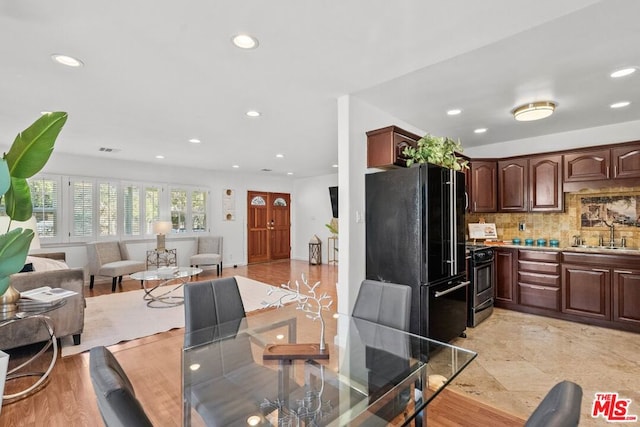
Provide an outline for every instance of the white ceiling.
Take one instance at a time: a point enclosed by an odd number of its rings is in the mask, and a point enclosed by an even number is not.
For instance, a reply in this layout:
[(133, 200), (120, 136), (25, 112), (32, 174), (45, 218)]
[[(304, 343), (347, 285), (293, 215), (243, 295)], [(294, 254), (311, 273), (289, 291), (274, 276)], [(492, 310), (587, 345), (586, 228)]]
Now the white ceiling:
[[(477, 1), (407, 0), (399, 3), (382, 0), (321, 1), (317, 0), (174, 1), (154, 0), (91, 2), (79, 0), (0, 0), (0, 145), (6, 145), (43, 110), (67, 110), (70, 117), (56, 147), (57, 152), (187, 166), (238, 173), (272, 169), (272, 175), (316, 176), (335, 172), (331, 165), (337, 162), (337, 97), (349, 93), (425, 131), (458, 139), (467, 147), (640, 119), (640, 71), (625, 79), (612, 80), (608, 73), (623, 66), (640, 66), (640, 3), (636, 0), (505, 0)], [(509, 113), (516, 105), (541, 99), (557, 101), (557, 113), (545, 121), (516, 123)], [(244, 31), (259, 38), (260, 48), (244, 52), (231, 44), (230, 37)], [(55, 52), (80, 58), (86, 66), (76, 69), (60, 66), (49, 58)], [(623, 99), (633, 102), (627, 109), (611, 110), (609, 104)], [(262, 117), (252, 120), (243, 114), (250, 109), (262, 111)], [(462, 108), (463, 114), (449, 118), (447, 109)], [(477, 126), (490, 129), (483, 136), (472, 133)], [(99, 147), (115, 148), (118, 152), (100, 153)], [(202, 144), (189, 144), (189, 138), (201, 138)]]

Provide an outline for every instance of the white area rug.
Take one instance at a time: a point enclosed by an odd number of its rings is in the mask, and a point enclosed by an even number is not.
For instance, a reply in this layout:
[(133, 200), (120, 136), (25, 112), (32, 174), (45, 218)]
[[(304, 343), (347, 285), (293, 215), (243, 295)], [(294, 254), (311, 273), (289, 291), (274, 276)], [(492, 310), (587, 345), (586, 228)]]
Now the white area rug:
[[(138, 290), (86, 298), (85, 323), (80, 345), (74, 346), (71, 337), (65, 337), (62, 341), (62, 357), (84, 352), (95, 346), (107, 346), (122, 342), (147, 336), (177, 328), (184, 327), (184, 306), (165, 308), (149, 308), (143, 298), (144, 290)], [(273, 286), (240, 276), (235, 275), (246, 312), (257, 310), (264, 307), (263, 302), (272, 301), (275, 297), (268, 297), (267, 292)], [(182, 288), (171, 295), (182, 296)]]

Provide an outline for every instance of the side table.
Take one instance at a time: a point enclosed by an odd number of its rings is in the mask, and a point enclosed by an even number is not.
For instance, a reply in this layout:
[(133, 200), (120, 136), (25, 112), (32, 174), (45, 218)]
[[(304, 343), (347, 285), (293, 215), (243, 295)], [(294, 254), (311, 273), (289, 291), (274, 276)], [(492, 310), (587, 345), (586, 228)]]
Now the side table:
[[(41, 389), (53, 369), (57, 359), (58, 351), (57, 339), (54, 333), (54, 330), (49, 318), (46, 313), (59, 308), (65, 305), (67, 301), (64, 298), (50, 303), (37, 304), (30, 301), (24, 304), (18, 303), (19, 311), (14, 312), (9, 316), (0, 319), (0, 328), (9, 324), (17, 322), (34, 321), (38, 322), (48, 330), (50, 338), (38, 352), (26, 361), (7, 371), (6, 382), (16, 379), (31, 376), (39, 377), (35, 383), (25, 389), (15, 393), (3, 395), (3, 404), (18, 400), (27, 396)], [(23, 372), (23, 369), (44, 354), (51, 347), (53, 347), (52, 357), (48, 367), (45, 372)]]
[(150, 266), (155, 266), (153, 267), (158, 268), (161, 266), (177, 266), (177, 249), (155, 249), (146, 251), (146, 267), (148, 270)]

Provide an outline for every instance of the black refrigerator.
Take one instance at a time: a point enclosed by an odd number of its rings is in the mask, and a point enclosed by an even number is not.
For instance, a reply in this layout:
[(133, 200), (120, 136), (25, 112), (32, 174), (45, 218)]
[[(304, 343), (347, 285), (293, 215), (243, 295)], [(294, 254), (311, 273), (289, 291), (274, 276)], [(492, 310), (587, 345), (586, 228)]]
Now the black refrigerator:
[(445, 342), (464, 334), (467, 321), (467, 291), (465, 251), (465, 208), (467, 199), (464, 184), (464, 174), (429, 163), (417, 166), (390, 170), (366, 175), (365, 180), (366, 201), (365, 205), (366, 241), (366, 279), (410, 285), (412, 289), (412, 302), (410, 332)]

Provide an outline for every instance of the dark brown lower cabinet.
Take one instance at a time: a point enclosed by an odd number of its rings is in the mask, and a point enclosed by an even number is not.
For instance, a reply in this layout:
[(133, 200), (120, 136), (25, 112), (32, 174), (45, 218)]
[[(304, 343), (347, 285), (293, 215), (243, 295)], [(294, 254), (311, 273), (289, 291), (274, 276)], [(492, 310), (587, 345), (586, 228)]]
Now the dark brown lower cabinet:
[(514, 290), (516, 281), (517, 269), (517, 249), (507, 248), (496, 248), (495, 253), (496, 282), (495, 285), (495, 305), (501, 307), (509, 308), (509, 304), (517, 304), (516, 295)]
[(587, 266), (572, 265), (562, 264), (563, 283), (562, 306), (562, 312), (606, 320), (611, 320), (611, 273), (609, 269), (592, 268)]
[(637, 267), (640, 263), (640, 255), (620, 255), (534, 249), (522, 249), (498, 247), (495, 249), (496, 269), (495, 306), (535, 314), (640, 333), (640, 271)]
[(623, 270), (615, 269), (613, 272), (612, 285), (613, 283), (613, 299), (614, 303), (613, 310), (613, 321), (633, 325), (640, 327), (640, 270)]

